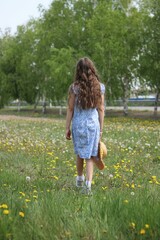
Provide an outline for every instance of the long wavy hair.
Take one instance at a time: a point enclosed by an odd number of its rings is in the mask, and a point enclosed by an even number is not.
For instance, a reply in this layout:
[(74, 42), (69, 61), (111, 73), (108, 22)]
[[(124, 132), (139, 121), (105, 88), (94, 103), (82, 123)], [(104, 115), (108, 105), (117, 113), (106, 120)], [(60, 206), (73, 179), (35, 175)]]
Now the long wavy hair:
[(74, 84), (78, 88), (77, 101), (76, 103), (79, 108), (83, 109), (96, 108), (100, 106), (101, 100), (100, 80), (98, 76), (97, 71), (93, 63), (89, 58), (85, 57), (79, 60), (76, 67), (76, 71), (75, 75)]

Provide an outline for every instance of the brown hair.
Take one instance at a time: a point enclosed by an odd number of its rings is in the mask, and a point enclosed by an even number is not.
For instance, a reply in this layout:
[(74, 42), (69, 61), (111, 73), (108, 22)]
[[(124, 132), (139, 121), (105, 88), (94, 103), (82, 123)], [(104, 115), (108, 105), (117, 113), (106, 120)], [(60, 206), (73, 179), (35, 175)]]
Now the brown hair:
[(77, 103), (76, 103), (78, 107), (84, 109), (95, 108), (99, 106), (101, 102), (101, 98), (100, 81), (98, 76), (97, 71), (93, 63), (89, 58), (85, 57), (79, 60), (76, 67), (76, 72), (74, 81), (74, 85), (78, 87), (77, 99)]

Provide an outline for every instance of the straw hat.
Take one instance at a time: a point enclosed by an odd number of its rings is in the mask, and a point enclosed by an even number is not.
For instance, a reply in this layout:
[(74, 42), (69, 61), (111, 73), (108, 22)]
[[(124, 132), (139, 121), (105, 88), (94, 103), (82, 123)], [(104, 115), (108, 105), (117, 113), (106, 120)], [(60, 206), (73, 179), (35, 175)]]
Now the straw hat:
[(105, 144), (101, 141), (100, 141), (98, 145), (98, 155), (95, 161), (95, 163), (97, 167), (99, 170), (103, 170), (105, 166), (105, 164), (103, 160), (107, 155), (107, 149)]

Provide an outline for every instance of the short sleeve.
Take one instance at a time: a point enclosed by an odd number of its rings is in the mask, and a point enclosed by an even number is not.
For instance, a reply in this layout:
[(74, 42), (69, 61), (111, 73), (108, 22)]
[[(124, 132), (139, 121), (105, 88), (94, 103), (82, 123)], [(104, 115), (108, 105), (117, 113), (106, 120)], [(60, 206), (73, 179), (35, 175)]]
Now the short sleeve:
[(77, 95), (78, 91), (78, 86), (74, 85), (76, 84), (71, 84), (73, 85), (70, 85), (69, 89), (69, 93), (73, 93), (73, 94)]
[(105, 94), (105, 85), (101, 83), (100, 85), (101, 87), (101, 93), (104, 94)]

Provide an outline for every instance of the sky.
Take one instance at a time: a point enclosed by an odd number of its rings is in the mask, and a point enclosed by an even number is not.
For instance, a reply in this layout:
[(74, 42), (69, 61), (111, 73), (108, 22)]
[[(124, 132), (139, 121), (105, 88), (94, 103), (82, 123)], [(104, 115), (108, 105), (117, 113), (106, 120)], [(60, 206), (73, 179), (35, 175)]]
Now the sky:
[(52, 1), (53, 0), (0, 0), (0, 28), (3, 33), (6, 27), (11, 29), (11, 33), (13, 34), (16, 32), (18, 24), (19, 25), (25, 25), (32, 17), (34, 18), (38, 18), (40, 15), (40, 13), (38, 9), (38, 5), (40, 4), (46, 9), (48, 9)]

